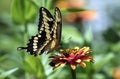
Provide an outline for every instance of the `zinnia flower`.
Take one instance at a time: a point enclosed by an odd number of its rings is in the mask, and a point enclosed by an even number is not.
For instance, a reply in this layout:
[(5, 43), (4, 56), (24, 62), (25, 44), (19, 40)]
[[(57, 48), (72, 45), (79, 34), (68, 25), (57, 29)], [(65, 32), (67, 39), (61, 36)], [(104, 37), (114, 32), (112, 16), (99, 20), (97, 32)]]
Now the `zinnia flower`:
[(60, 54), (58, 55), (50, 56), (51, 59), (52, 57), (52, 61), (49, 63), (51, 67), (52, 65), (53, 69), (57, 68), (59, 66), (63, 66), (68, 63), (69, 65), (70, 63), (70, 65), (73, 70), (76, 69), (76, 65), (78, 64), (83, 67), (86, 67), (85, 61), (88, 62), (93, 62), (93, 56), (88, 56), (89, 52), (90, 52), (90, 48), (88, 47), (78, 48), (80, 47), (76, 47), (72, 49), (70, 48), (69, 48), (65, 50), (60, 50)]

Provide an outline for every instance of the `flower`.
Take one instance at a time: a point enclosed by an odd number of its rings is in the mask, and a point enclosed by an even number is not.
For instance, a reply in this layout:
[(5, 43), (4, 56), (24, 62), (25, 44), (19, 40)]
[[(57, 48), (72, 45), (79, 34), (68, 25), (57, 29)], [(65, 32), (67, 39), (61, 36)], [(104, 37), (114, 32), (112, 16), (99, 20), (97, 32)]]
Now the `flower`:
[(97, 16), (97, 12), (94, 10), (88, 10), (86, 11), (78, 12), (78, 17), (82, 19), (83, 20), (89, 20), (87, 21), (94, 20)]
[(51, 67), (52, 65), (53, 69), (57, 68), (59, 66), (63, 66), (68, 63), (69, 65), (70, 63), (70, 65), (73, 70), (76, 69), (76, 65), (78, 64), (83, 67), (86, 67), (85, 61), (88, 62), (93, 62), (93, 56), (90, 56), (88, 55), (90, 51), (90, 48), (88, 47), (78, 48), (80, 47), (76, 47), (72, 49), (70, 48), (69, 48), (65, 50), (60, 50), (60, 54), (58, 55), (50, 56), (50, 58), (52, 58), (51, 62), (49, 63)]
[(66, 9), (75, 8), (81, 8), (85, 6), (85, 1), (83, 0), (57, 0), (56, 5), (58, 7), (62, 9)]

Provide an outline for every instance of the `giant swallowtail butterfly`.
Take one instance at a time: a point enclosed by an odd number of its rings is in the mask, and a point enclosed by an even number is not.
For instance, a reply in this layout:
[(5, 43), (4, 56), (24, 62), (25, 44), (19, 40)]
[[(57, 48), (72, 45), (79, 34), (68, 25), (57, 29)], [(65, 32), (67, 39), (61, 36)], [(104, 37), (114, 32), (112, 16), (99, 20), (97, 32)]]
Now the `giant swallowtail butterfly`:
[(43, 52), (47, 52), (47, 53), (57, 49), (60, 47), (61, 36), (62, 24), (62, 19), (60, 10), (56, 7), (55, 9), (54, 16), (52, 16), (50, 12), (46, 9), (43, 7), (41, 7), (39, 11), (40, 15), (38, 27), (38, 34), (37, 34), (30, 39), (29, 38), (29, 43), (27, 43), (27, 47), (18, 47), (18, 50), (21, 50), (26, 49), (28, 53), (29, 51), (31, 55), (35, 55), (36, 56), (42, 54)]

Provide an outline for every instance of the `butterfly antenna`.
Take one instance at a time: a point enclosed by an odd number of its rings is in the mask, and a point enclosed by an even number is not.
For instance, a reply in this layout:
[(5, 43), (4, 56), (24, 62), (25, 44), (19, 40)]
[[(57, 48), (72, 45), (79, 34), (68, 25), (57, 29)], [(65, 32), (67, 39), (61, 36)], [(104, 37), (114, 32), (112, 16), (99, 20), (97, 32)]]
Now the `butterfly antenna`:
[(18, 47), (17, 50), (20, 50), (27, 49), (27, 47)]

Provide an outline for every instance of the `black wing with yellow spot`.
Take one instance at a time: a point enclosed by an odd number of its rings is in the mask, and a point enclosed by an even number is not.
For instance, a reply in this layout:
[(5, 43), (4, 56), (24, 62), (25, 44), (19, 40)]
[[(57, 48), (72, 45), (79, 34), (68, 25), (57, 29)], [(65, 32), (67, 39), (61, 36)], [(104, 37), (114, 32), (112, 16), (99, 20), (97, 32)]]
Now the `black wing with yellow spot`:
[(48, 52), (58, 49), (60, 47), (61, 35), (62, 23), (62, 19), (60, 10), (56, 7), (55, 10), (54, 18), (49, 11), (43, 7), (41, 7), (39, 13), (40, 11), (40, 15), (38, 29), (38, 34), (34, 36), (33, 35), (31, 39), (29, 39), (29, 44), (28, 42), (27, 47), (20, 47), (18, 48), (19, 50), (26, 49), (28, 53), (29, 51), (31, 55), (35, 55), (35, 56), (43, 53), (44, 52)]

